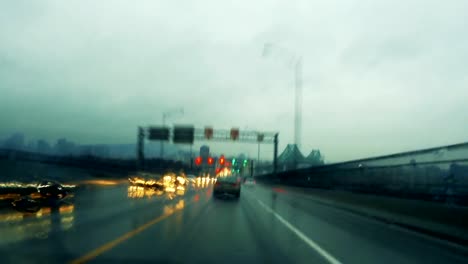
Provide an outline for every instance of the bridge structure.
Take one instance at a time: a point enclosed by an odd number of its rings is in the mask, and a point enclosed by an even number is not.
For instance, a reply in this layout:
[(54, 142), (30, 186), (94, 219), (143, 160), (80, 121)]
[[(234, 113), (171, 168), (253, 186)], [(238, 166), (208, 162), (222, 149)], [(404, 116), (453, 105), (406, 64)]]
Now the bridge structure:
[(333, 190), (349, 191), (384, 196), (388, 196), (457, 204), (468, 206), (468, 142), (400, 153), (335, 163), (312, 166), (305, 168), (279, 171), (275, 173), (256, 175), (259, 180), (272, 183), (280, 183), (286, 185)]

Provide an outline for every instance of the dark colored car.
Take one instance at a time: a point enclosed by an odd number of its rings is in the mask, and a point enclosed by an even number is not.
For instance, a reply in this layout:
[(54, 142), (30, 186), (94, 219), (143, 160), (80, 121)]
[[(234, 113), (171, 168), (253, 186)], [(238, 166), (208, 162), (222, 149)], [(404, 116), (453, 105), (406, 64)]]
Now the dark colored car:
[(237, 197), (235, 198), (239, 198), (241, 193), (241, 178), (239, 177), (231, 176), (229, 177), (221, 177), (217, 178), (217, 180), (213, 188), (213, 196), (215, 197), (223, 195), (231, 195)]
[(13, 207), (17, 210), (19, 211), (26, 212), (36, 212), (40, 210), (41, 206), (39, 202), (32, 199), (28, 197), (23, 197), (19, 199), (12, 202)]
[(37, 189), (42, 198), (51, 199), (63, 199), (67, 194), (67, 192), (60, 183), (55, 182), (51, 181), (44, 181), (46, 182), (42, 182), (38, 185)]

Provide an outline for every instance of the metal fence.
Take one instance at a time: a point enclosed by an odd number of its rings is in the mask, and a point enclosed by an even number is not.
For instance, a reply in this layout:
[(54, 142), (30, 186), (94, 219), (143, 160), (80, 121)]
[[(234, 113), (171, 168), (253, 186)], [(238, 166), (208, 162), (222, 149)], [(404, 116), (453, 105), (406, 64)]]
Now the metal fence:
[(302, 169), (279, 172), (276, 177), (272, 174), (262, 175), (258, 178), (269, 181), (276, 181), (284, 184), (307, 187), (334, 189), (401, 197), (445, 202), (464, 205), (468, 205), (468, 143), (459, 144), (377, 157)]

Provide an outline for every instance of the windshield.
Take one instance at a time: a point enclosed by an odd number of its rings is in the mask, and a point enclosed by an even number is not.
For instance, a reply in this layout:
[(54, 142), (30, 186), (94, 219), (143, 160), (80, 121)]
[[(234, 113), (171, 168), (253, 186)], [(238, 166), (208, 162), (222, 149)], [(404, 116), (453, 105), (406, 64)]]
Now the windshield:
[(323, 263), (468, 263), (468, 0), (277, 0), (273, 1), (161, 0), (66, 0), (0, 0), (0, 263)]

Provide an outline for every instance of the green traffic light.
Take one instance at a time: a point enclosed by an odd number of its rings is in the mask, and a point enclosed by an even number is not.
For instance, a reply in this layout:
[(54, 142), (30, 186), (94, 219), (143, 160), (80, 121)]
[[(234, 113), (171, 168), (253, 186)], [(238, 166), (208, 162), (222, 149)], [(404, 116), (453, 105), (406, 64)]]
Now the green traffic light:
[(236, 159), (234, 157), (232, 160), (232, 165), (235, 165), (236, 161)]

